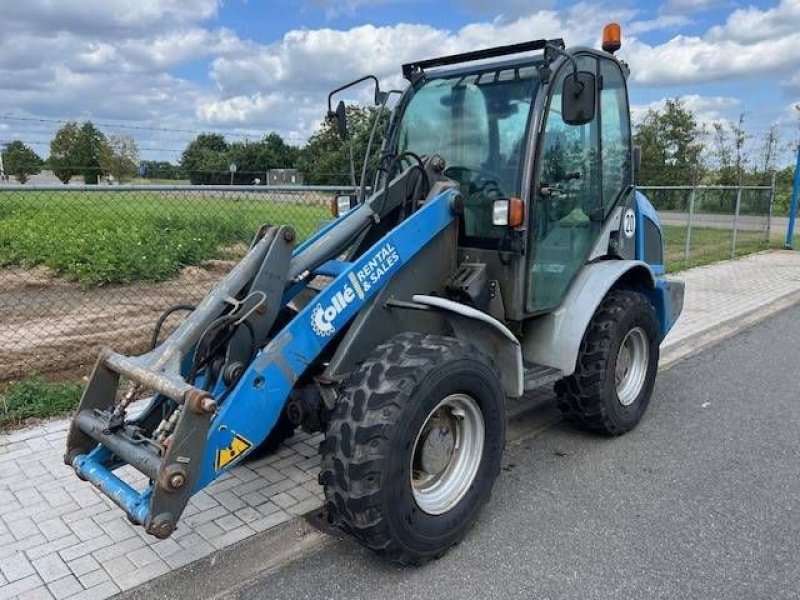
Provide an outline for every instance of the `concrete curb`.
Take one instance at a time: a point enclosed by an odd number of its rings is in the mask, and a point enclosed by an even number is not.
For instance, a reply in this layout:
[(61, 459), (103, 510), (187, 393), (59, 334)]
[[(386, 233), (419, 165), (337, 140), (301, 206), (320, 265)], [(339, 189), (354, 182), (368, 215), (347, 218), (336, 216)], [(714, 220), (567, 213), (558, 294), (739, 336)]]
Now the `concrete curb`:
[[(335, 539), (316, 530), (301, 516), (281, 526), (251, 537), (116, 596), (123, 599), (169, 598), (174, 600), (227, 597), (254, 580), (279, 569), (289, 563), (323, 548)], [(754, 326), (765, 319), (800, 302), (800, 290), (786, 294), (743, 314), (714, 325), (667, 346), (661, 352), (660, 370), (668, 370), (683, 360)], [(552, 394), (548, 393), (536, 393), (533, 398), (509, 408), (508, 445), (517, 445), (546, 431), (562, 419), (550, 401)]]
[(667, 369), (683, 359), (724, 340), (757, 324), (772, 315), (800, 302), (800, 291), (792, 291), (756, 308), (711, 326), (663, 348), (659, 365), (660, 370)]

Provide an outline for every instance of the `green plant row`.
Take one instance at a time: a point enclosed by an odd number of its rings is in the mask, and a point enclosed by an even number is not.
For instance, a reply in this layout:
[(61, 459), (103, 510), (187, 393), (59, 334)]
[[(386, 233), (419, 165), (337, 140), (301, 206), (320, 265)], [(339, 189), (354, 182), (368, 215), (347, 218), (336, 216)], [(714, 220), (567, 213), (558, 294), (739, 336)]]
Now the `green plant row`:
[(222, 248), (237, 243), (249, 243), (262, 223), (289, 224), (296, 228), (300, 241), (310, 235), (330, 213), (322, 203), (307, 205), (292, 202), (255, 199), (224, 199), (199, 195), (170, 197), (154, 193), (50, 192), (9, 193), (0, 193), (0, 266), (15, 265), (25, 267), (45, 265), (58, 275), (87, 286), (140, 281), (160, 281), (174, 276), (183, 268), (219, 256)]

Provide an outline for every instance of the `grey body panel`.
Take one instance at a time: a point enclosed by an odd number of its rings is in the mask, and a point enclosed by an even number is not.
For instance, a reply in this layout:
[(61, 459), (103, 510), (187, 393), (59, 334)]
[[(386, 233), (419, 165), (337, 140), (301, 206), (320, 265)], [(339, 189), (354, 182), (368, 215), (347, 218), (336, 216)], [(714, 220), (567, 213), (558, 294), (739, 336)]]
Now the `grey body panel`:
[(459, 251), (459, 264), (466, 263), (481, 263), (486, 265), (489, 279), (497, 281), (505, 312), (504, 319), (508, 321), (517, 321), (523, 317), (521, 310), (524, 306), (527, 280), (527, 263), (524, 256), (504, 252), (503, 256), (507, 263), (503, 263), (500, 253), (495, 249), (468, 248), (462, 247)]
[(487, 314), (469, 306), (440, 297), (421, 295), (413, 295), (413, 302), (429, 306), (445, 311), (447, 321), (451, 326), (457, 338), (474, 345), (488, 356), (493, 358), (500, 371), (502, 383), (507, 396), (520, 397), (524, 390), (524, 370), (520, 343), (510, 330), (501, 322)]
[[(674, 324), (682, 312), (684, 304), (685, 282), (680, 280), (670, 279), (663, 279), (667, 290), (668, 298), (666, 319), (667, 323)], [(667, 332), (662, 332), (662, 336), (665, 337)]]
[(635, 234), (627, 236), (624, 231), (624, 216), (628, 210), (634, 211), (635, 198), (632, 188), (618, 203), (607, 218), (599, 235), (590, 251), (587, 262), (591, 262), (609, 255), (623, 259), (632, 260), (636, 259), (635, 248)]
[(580, 345), (587, 327), (597, 308), (610, 289), (624, 276), (629, 273), (638, 278), (649, 287), (654, 287), (654, 276), (649, 266), (642, 261), (622, 260), (608, 260), (585, 265), (575, 278), (562, 304), (555, 310), (543, 316), (525, 322), (522, 348), (524, 361), (556, 368), (566, 377), (574, 372)]
[(324, 373), (324, 379), (332, 381), (341, 380), (369, 355), (376, 346), (401, 332), (412, 331), (431, 333), (444, 333), (448, 330), (441, 313), (386, 306), (386, 300), (411, 301), (412, 295), (420, 293), (443, 293), (445, 284), (456, 269), (457, 224), (454, 222), (419, 252), (391, 279), (371, 302), (361, 310), (337, 347)]

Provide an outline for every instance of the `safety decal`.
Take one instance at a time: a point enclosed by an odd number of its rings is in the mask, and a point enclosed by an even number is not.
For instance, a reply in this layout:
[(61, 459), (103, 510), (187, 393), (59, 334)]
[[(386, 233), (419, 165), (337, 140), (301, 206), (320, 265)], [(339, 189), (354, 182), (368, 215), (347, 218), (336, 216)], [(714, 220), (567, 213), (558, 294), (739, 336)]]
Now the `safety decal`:
[(238, 434), (234, 434), (233, 438), (229, 446), (221, 449), (217, 449), (216, 455), (215, 466), (216, 470), (219, 471), (227, 466), (231, 463), (239, 458), (251, 448), (253, 444), (242, 436)]

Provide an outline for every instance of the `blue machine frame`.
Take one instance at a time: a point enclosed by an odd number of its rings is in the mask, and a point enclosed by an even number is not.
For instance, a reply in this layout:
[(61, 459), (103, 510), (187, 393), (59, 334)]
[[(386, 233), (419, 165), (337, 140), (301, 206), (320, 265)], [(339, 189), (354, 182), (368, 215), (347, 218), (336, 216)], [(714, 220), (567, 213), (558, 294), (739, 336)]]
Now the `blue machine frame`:
[[(260, 351), (230, 394), (237, 402), (225, 401), (213, 418), (207, 439), (201, 472), (193, 493), (205, 487), (263, 441), (275, 424), (296, 381), (336, 336), (376, 293), (390, 280), (392, 275), (455, 219), (456, 191), (451, 189), (438, 194), (353, 262), (331, 261), (321, 266), (314, 274), (335, 275), (335, 279), (274, 338)], [(110, 450), (99, 444), (90, 454), (77, 456), (72, 463), (78, 475), (97, 486), (126, 511), (130, 519), (139, 524), (146, 523), (153, 486), (139, 492), (111, 472), (122, 464), (114, 463)], [(298, 256), (315, 241), (323, 237), (341, 220), (348, 218), (349, 212), (322, 229), (295, 250), (293, 256)], [(303, 285), (288, 290), (284, 299), (290, 299)], [(218, 398), (224, 390), (217, 389), (215, 394)]]
[[(664, 339), (674, 325), (682, 309), (683, 287), (682, 282), (671, 281), (665, 278), (665, 267), (662, 253), (662, 264), (648, 264), (654, 276), (654, 288), (643, 290), (655, 308), (660, 328), (660, 340)], [(654, 223), (662, 239), (662, 250), (663, 248), (663, 230), (657, 212), (646, 196), (637, 190), (635, 196), (636, 231), (635, 236), (635, 256), (637, 260), (645, 261), (645, 219), (648, 219)], [(672, 293), (674, 287), (676, 292), (678, 287), (680, 293)], [(676, 303), (679, 297), (680, 303)]]
[[(457, 190), (449, 189), (435, 196), (353, 262), (329, 260), (312, 273), (335, 278), (260, 351), (231, 391), (221, 385), (213, 392), (216, 398), (228, 397), (213, 416), (207, 436), (199, 474), (191, 493), (196, 493), (236, 464), (263, 441), (275, 425), (292, 389), (303, 374), (337, 335), (384, 286), (396, 272), (449, 225), (455, 219)], [(79, 476), (92, 482), (124, 509), (132, 521), (143, 524), (150, 518), (150, 503), (155, 489), (151, 485), (142, 491), (136, 490), (112, 472), (123, 464), (116, 460), (109, 449), (99, 444), (89, 454), (76, 456), (72, 463)], [(645, 265), (641, 261), (644, 253), (645, 219), (651, 219), (661, 230), (657, 215), (647, 198), (637, 192), (635, 206), (637, 229), (635, 243), (637, 263), (650, 268), (653, 285), (641, 290), (651, 299), (658, 316), (662, 340), (681, 312), (682, 284), (664, 279), (664, 264)], [(298, 256), (354, 213), (347, 213), (323, 228), (294, 251), (293, 258)], [(288, 287), (283, 298), (285, 304), (306, 286), (301, 282)]]

